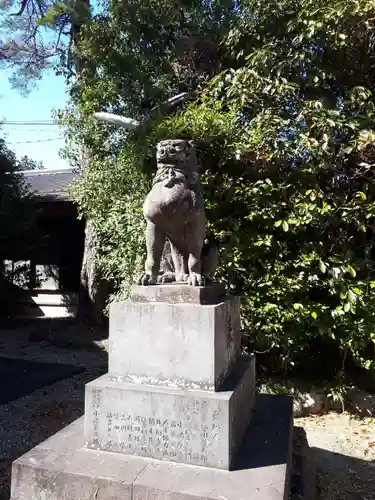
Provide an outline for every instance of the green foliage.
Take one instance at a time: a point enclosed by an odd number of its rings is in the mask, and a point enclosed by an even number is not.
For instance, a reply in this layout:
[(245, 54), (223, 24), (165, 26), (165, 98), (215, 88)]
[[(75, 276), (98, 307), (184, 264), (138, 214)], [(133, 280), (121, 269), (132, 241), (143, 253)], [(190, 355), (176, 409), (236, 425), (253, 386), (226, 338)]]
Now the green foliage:
[(14, 169), (19, 171), (34, 170), (40, 170), (44, 168), (43, 162), (34, 160), (26, 155), (25, 155), (18, 160), (17, 160), (15, 164)]
[[(374, 267), (373, 235), (374, 213), (374, 88), (372, 70), (374, 63), (371, 47), (373, 4), (369, 2), (338, 1), (332, 2), (289, 1), (280, 2), (246, 2), (249, 14), (229, 32), (225, 42), (236, 64), (213, 79), (203, 93), (203, 103), (216, 103), (218, 99), (238, 109), (238, 122), (241, 129), (241, 144), (236, 144), (238, 164), (233, 167), (233, 156), (220, 149), (223, 174), (218, 167), (209, 170), (207, 196), (215, 210), (211, 216), (217, 234), (225, 241), (224, 264), (230, 270), (230, 283), (247, 297), (244, 303), (244, 325), (252, 342), (276, 346), (288, 364), (298, 359), (298, 352), (307, 348), (317, 337), (324, 336), (333, 338), (346, 354), (348, 349), (365, 368), (374, 368), (374, 292), (372, 283)], [(236, 141), (239, 132), (235, 129), (226, 138), (226, 144)], [(194, 130), (186, 111), (187, 128)], [(230, 176), (230, 182), (222, 182), (224, 172)]]
[(0, 233), (1, 237), (0, 254), (0, 262), (2, 263), (4, 259), (21, 259), (25, 258), (35, 242), (36, 234), (34, 223), (33, 199), (28, 190), (22, 177), (16, 173), (19, 169), (19, 162), (13, 152), (8, 149), (4, 140), (0, 138)]
[[(373, 2), (362, 0), (289, 0), (275, 1), (248, 0), (239, 3), (239, 10), (231, 11), (231, 25), (217, 23), (212, 32), (200, 10), (198, 23), (191, 14), (182, 24), (171, 2), (110, 3), (108, 15), (101, 23), (93, 22), (87, 30), (82, 46), (83, 54), (97, 69), (86, 75), (72, 91), (81, 116), (87, 117), (72, 131), (75, 137), (85, 141), (94, 151), (94, 168), (80, 187), (81, 207), (95, 219), (103, 242), (103, 266), (117, 283), (129, 283), (137, 244), (141, 245), (137, 232), (143, 225), (139, 210), (152, 162), (152, 148), (161, 137), (192, 137), (198, 146), (208, 215), (212, 230), (222, 243), (219, 277), (228, 284), (233, 292), (243, 295), (243, 325), (250, 348), (276, 349), (286, 368), (299, 363), (305, 350), (319, 339), (333, 340), (342, 350), (344, 363), (349, 353), (365, 369), (374, 369), (375, 323), (374, 227), (375, 201), (374, 169), (375, 165), (374, 77), (375, 57), (372, 47), (375, 7)], [(111, 111), (142, 118), (141, 104), (145, 98), (156, 102), (172, 92), (199, 86), (200, 94), (197, 100), (173, 116), (153, 120), (141, 137), (113, 134), (113, 129), (97, 126), (87, 116), (107, 105)], [(181, 62), (177, 55), (178, 40), (186, 33), (196, 33), (198, 28), (212, 40), (220, 41), (220, 61), (201, 71)], [(151, 54), (151, 40), (157, 43)]]
[(233, 15), (233, 3), (226, 0), (209, 3), (199, 1), (187, 2), (182, 0), (178, 2), (145, 0), (141, 2), (109, 1), (102, 14), (87, 24), (83, 30), (77, 56), (85, 61), (80, 78), (71, 87), (72, 102), (60, 119), (68, 125), (70, 146), (66, 153), (71, 162), (81, 168), (82, 143), (91, 153), (90, 167), (74, 190), (82, 212), (93, 221), (100, 243), (97, 259), (104, 276), (113, 283), (118, 294), (126, 294), (132, 281), (141, 271), (144, 260), (144, 221), (141, 208), (155, 164), (155, 143), (157, 132), (152, 130), (159, 120), (155, 118), (140, 137), (97, 122), (92, 117), (93, 112), (106, 110), (143, 120), (151, 108), (170, 96), (186, 90), (193, 90), (217, 71), (219, 66), (219, 44), (221, 33), (226, 33)]
[(145, 224), (142, 212), (140, 208), (145, 195), (145, 189), (146, 183), (144, 174), (137, 164), (137, 157), (129, 146), (125, 146), (115, 161), (111, 158), (93, 159), (83, 181), (73, 187), (73, 191), (83, 213), (93, 222), (100, 245), (96, 257), (101, 270), (102, 277), (106, 279), (114, 285), (116, 291), (124, 293), (129, 289), (135, 276), (140, 273), (144, 262), (144, 234)]

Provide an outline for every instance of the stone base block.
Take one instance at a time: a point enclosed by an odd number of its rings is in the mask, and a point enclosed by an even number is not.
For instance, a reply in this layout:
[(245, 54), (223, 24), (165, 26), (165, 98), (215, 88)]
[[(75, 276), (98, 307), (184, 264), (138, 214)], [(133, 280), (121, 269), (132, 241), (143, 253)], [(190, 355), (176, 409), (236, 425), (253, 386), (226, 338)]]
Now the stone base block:
[(85, 440), (87, 447), (113, 452), (143, 456), (164, 460), (224, 469), (229, 469), (250, 419), (255, 393), (255, 358), (251, 357), (240, 360), (232, 377), (222, 391), (217, 392), (135, 384), (115, 380), (107, 374), (86, 385), (85, 415)]
[[(113, 302), (110, 307), (109, 326), (109, 373), (153, 385), (155, 381), (178, 382), (188, 388), (218, 390), (223, 382), (230, 373), (241, 353), (239, 297), (226, 297), (221, 303), (210, 305), (203, 305), (196, 303), (170, 303), (161, 301), (139, 301), (130, 299), (119, 302)], [(189, 286), (170, 286), (176, 290), (176, 294), (204, 292), (202, 288)], [(140, 287), (146, 295), (154, 291), (170, 289), (169, 284), (158, 287)]]
[(176, 500), (286, 500), (289, 496), (292, 443), (292, 401), (289, 397), (261, 395), (257, 397), (253, 419), (245, 435), (242, 446), (236, 458), (234, 471), (229, 471), (160, 461), (152, 459), (86, 449), (83, 446), (83, 417), (21, 457), (13, 463), (11, 494), (11, 500), (119, 500), (142, 500), (146, 499)]
[(174, 284), (169, 284), (146, 286), (134, 286), (130, 297), (133, 302), (149, 302), (153, 303), (158, 302), (162, 302), (174, 304), (183, 303), (191, 303), (205, 305), (216, 304), (225, 299), (225, 286), (218, 283), (214, 283), (208, 286), (202, 287), (191, 286), (185, 283), (172, 283)]
[(132, 499), (132, 485), (148, 463), (146, 459), (138, 458), (103, 452), (99, 453), (84, 449), (83, 430), (83, 416), (73, 423), (36, 447), (21, 457), (12, 464), (11, 500), (105, 500)]

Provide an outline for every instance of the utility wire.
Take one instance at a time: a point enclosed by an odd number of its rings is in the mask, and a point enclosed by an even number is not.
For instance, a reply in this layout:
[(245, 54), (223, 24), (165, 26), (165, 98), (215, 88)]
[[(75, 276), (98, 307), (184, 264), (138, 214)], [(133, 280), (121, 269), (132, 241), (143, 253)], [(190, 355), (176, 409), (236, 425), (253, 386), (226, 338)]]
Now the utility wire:
[(61, 126), (60, 124), (53, 122), (40, 121), (20, 122), (9, 121), (1, 122), (0, 120), (0, 126), (9, 126), (7, 125), (16, 126)]
[[(50, 123), (45, 121), (18, 121), (20, 122), (15, 121), (11, 121), (1, 122), (0, 120), (0, 129), (2, 125), (16, 126), (20, 125), (21, 126), (47, 126), (45, 125), (52, 126), (56, 126), (60, 124), (51, 121)], [(54, 138), (49, 138), (37, 140), (7, 142), (8, 145), (23, 144), (41, 143), (53, 141), (63, 140), (65, 137), (58, 137)], [(48, 130), (39, 129), (22, 129), (25, 131), (36, 132), (40, 133), (44, 132), (48, 133)], [(96, 136), (98, 133), (98, 131), (94, 131), (92, 132), (86, 131), (85, 136)]]
[[(56, 130), (39, 128), (23, 128), (22, 131), (25, 132), (34, 132), (39, 134), (44, 133), (54, 133), (58, 132)], [(10, 126), (7, 130), (1, 131), (0, 129), (0, 133), (3, 132), (7, 134), (12, 133), (14, 133), (17, 128), (11, 128), (14, 126)]]
[(41, 119), (23, 120), (9, 120), (5, 118), (1, 119), (0, 117), (0, 121), (12, 123), (42, 123), (40, 122), (49, 123), (58, 123), (53, 119)]
[(53, 138), (45, 139), (30, 141), (24, 141), (8, 142), (6, 143), (10, 145), (19, 144), (26, 144), (37, 143), (41, 143), (45, 142), (63, 140), (64, 138), (62, 137), (56, 137), (58, 138)]
[(58, 125), (57, 123), (41, 122), (1, 122), (1, 119), (0, 121), (0, 126), (49, 126), (47, 127), (52, 126)]

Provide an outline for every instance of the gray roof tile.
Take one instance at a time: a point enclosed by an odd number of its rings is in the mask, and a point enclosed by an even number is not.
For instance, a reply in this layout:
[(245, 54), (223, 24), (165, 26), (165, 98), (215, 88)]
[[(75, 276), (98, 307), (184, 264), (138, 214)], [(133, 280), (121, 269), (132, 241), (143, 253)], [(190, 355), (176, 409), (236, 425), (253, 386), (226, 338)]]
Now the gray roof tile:
[(69, 191), (69, 187), (73, 181), (77, 179), (78, 175), (71, 167), (66, 169), (52, 170), (38, 170), (24, 171), (20, 172), (24, 177), (32, 192), (37, 196), (46, 201), (68, 201), (72, 199)]

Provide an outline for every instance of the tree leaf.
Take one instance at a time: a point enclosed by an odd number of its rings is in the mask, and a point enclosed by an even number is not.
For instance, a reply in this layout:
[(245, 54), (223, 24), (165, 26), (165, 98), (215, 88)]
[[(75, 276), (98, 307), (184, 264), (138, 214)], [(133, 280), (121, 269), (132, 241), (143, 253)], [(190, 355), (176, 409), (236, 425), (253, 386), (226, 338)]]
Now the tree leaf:
[(303, 305), (300, 303), (295, 303), (294, 302), (293, 307), (295, 310), (303, 309)]
[(356, 272), (352, 266), (347, 264), (346, 269), (353, 278), (356, 277)]
[(348, 290), (348, 300), (350, 303), (354, 303), (356, 300), (356, 295), (352, 290)]
[(367, 198), (366, 194), (364, 192), (360, 191), (355, 194), (360, 197), (362, 200), (366, 200)]

